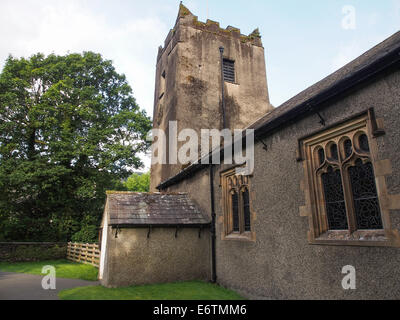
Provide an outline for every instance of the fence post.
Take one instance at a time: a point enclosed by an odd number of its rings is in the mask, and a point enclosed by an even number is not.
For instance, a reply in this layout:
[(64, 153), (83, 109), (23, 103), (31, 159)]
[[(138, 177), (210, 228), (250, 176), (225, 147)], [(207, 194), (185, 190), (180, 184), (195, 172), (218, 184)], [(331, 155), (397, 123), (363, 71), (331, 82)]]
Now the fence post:
[(73, 261), (88, 264), (90, 264), (94, 266), (99, 267), (100, 256), (100, 252), (98, 244), (92, 243), (94, 244), (84, 243), (77, 243), (69, 242), (67, 249), (67, 259)]

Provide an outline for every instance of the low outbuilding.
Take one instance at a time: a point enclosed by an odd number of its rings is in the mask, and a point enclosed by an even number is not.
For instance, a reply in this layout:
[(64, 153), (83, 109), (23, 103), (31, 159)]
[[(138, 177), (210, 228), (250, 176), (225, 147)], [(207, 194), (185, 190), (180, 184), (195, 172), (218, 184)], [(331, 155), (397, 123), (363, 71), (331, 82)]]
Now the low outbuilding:
[(210, 280), (210, 236), (209, 232), (210, 220), (189, 197), (186, 193), (143, 193), (121, 192), (108, 192), (101, 228), (101, 253), (99, 277), (104, 286), (111, 287), (192, 280)]

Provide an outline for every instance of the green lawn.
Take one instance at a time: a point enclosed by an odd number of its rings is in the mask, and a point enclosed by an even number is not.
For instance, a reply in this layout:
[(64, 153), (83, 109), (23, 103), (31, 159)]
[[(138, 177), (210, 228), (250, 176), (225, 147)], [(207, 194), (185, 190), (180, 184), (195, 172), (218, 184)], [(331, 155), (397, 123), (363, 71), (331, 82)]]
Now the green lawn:
[(100, 286), (79, 287), (71, 289), (64, 290), (59, 293), (59, 297), (64, 300), (242, 300), (243, 298), (235, 292), (221, 287), (217, 285), (200, 281), (190, 281), (188, 282), (182, 282), (163, 284), (137, 286), (117, 288), (107, 288)]
[(46, 265), (50, 265), (56, 267), (56, 278), (68, 278), (75, 279), (90, 280), (94, 281), (97, 280), (98, 269), (93, 266), (84, 264), (77, 263), (66, 260), (48, 260), (50, 261), (30, 262), (17, 262), (13, 263), (5, 262), (0, 262), (0, 271), (11, 272), (27, 273), (32, 274), (42, 275), (42, 267)]

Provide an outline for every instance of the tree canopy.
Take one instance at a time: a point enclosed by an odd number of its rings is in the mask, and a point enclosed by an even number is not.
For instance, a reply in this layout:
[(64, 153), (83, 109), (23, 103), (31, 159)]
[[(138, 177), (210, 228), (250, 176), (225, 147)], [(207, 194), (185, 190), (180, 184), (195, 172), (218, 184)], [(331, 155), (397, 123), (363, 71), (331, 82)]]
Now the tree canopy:
[(129, 191), (138, 192), (149, 192), (150, 186), (150, 172), (146, 172), (148, 173), (141, 173), (143, 174), (135, 173), (134, 173), (128, 178), (124, 184)]
[(117, 73), (111, 61), (103, 59), (100, 54), (86, 52), (82, 54), (69, 54), (64, 56), (36, 54), (28, 59), (9, 57), (0, 75), (0, 222), (1, 226), (0, 239), (9, 240), (70, 240), (73, 234), (79, 231), (83, 220), (86, 225), (97, 225), (101, 216), (106, 190), (123, 188), (122, 182), (133, 170), (143, 166), (138, 154), (147, 151), (148, 145), (144, 138), (151, 127), (151, 123), (145, 112), (140, 110), (132, 94), (132, 90), (124, 76)]

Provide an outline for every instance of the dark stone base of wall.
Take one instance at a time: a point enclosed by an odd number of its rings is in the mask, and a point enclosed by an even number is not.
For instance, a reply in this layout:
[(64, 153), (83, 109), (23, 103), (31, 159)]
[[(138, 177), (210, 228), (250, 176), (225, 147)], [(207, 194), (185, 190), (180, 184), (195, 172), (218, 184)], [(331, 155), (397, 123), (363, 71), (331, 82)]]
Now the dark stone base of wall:
[(0, 261), (15, 262), (19, 262), (38, 261), (47, 260), (62, 259), (66, 258), (67, 248), (67, 243), (45, 242), (0, 242)]

